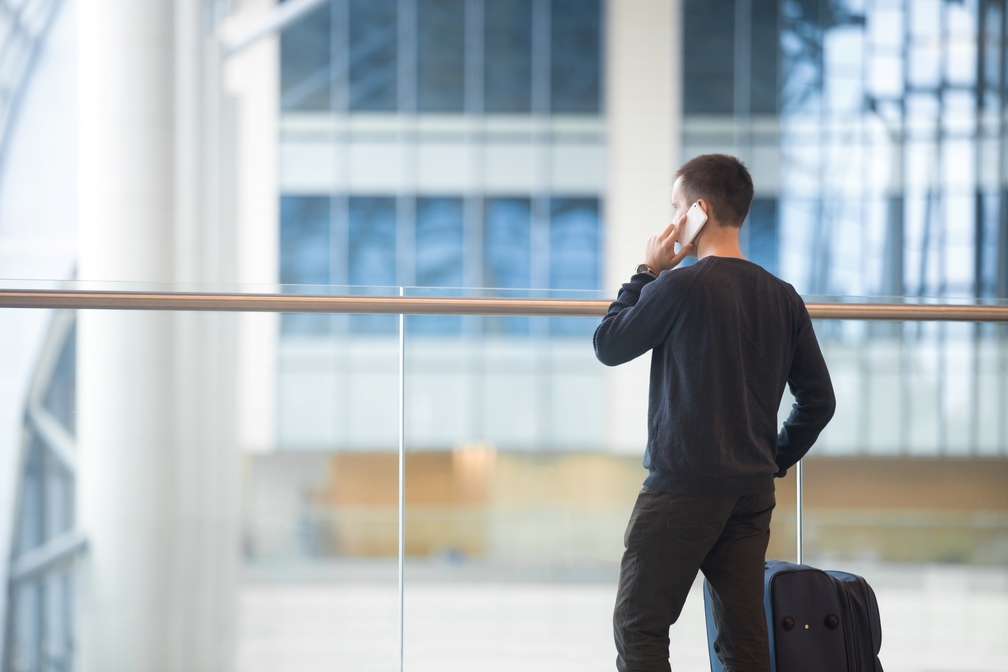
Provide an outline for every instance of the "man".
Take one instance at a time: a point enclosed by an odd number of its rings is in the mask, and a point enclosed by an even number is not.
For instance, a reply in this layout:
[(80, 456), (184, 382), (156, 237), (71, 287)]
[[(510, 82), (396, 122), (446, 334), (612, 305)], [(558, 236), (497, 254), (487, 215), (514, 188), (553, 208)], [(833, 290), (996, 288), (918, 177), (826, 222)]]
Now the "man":
[[(669, 626), (676, 621), (699, 569), (713, 588), (713, 611), (719, 634), (713, 645), (727, 672), (770, 672), (769, 645), (763, 602), (763, 573), (774, 499), (774, 477), (780, 477), (806, 453), (834, 413), (835, 400), (830, 378), (803, 301), (791, 286), (743, 258), (738, 234), (752, 202), (753, 184), (746, 167), (735, 157), (715, 154), (696, 157), (679, 168), (671, 196), (679, 216), (661, 234), (648, 240), (644, 261), (610, 307), (593, 337), (599, 361), (614, 367), (652, 350), (648, 412), (648, 439), (643, 465), (649, 471), (627, 527), (614, 618), (618, 670), (669, 670)], [(674, 250), (691, 204), (698, 203), (709, 218), (692, 243)], [(777, 412), (786, 383), (797, 400), (782, 430), (777, 433)], [(696, 264), (672, 271), (690, 253), (700, 258)]]

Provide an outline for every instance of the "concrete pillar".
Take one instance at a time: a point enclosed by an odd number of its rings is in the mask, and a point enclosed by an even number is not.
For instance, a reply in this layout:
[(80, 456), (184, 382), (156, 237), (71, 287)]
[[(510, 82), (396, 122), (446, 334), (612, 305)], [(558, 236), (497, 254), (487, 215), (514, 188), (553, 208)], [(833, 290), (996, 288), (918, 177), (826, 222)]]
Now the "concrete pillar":
[[(234, 596), (239, 557), (235, 485), (237, 469), (227, 378), (234, 373), (225, 354), (233, 349), (233, 333), (225, 316), (140, 312), (81, 311), (78, 330), (78, 439), (80, 452), (77, 500), (79, 525), (89, 538), (89, 551), (80, 564), (77, 612), (78, 668), (84, 672), (228, 670), (233, 666)], [(83, 280), (161, 283), (222, 279), (216, 271), (226, 267), (212, 243), (224, 220), (210, 216), (200, 184), (214, 185), (203, 148), (216, 140), (199, 133), (204, 123), (202, 97), (213, 99), (212, 87), (203, 87), (202, 73), (214, 57), (204, 58), (207, 46), (199, 0), (80, 0), (78, 15), (78, 93), (79, 277)]]
[[(671, 190), (674, 173), (680, 160), (682, 129), (681, 79), (682, 75), (681, 35), (682, 9), (680, 0), (639, 0), (632, 2), (611, 2), (607, 4), (606, 57), (606, 108), (609, 176), (606, 203), (606, 289), (615, 290), (632, 275), (634, 267), (643, 261), (646, 239), (664, 229), (671, 215)], [(632, 452), (643, 450), (646, 438), (647, 375), (650, 356), (644, 356), (632, 363), (609, 371), (607, 382), (607, 446)]]

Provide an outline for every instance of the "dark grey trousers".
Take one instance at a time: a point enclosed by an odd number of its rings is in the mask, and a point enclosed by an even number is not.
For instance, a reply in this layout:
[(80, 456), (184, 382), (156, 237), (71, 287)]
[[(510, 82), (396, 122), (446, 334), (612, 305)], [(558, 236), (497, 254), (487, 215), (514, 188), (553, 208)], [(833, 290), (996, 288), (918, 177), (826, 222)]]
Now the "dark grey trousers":
[(726, 672), (770, 672), (768, 635), (763, 600), (764, 568), (771, 516), (775, 503), (774, 493), (728, 498), (696, 497), (670, 494), (645, 487), (640, 492), (627, 528), (614, 616), (614, 629), (618, 671), (669, 672), (669, 628), (678, 618), (699, 569), (713, 587), (713, 612), (719, 633), (714, 645)]

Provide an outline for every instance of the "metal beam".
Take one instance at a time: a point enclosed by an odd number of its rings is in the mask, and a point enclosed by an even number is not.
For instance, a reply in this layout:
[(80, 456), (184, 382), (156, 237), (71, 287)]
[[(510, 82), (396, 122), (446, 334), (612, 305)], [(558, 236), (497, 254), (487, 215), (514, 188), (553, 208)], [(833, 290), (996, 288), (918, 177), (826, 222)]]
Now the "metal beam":
[[(381, 314), (563, 316), (600, 317), (606, 312), (611, 301), (596, 299), (410, 297), (388, 296), (339, 296), (335, 295), (169, 292), (124, 292), (81, 290), (0, 290), (0, 308), (39, 308), (179, 311), (336, 313)], [(954, 321), (961, 322), (1008, 322), (1008, 305), (853, 303), (808, 303), (807, 307), (812, 318), (838, 320)]]
[(18, 583), (30, 580), (38, 577), (61, 565), (68, 563), (77, 555), (86, 549), (87, 541), (83, 533), (77, 530), (69, 530), (13, 560), (9, 576), (10, 583)]
[(48, 410), (36, 404), (30, 404), (26, 415), (29, 422), (47, 448), (68, 471), (74, 473), (76, 469), (76, 446), (75, 439), (59, 421)]
[(296, 22), (321, 5), (325, 4), (330, 0), (289, 0), (276, 5), (256, 21), (240, 29), (229, 30), (223, 29), (220, 37), (225, 57), (230, 57), (250, 46), (260, 39), (277, 33)]

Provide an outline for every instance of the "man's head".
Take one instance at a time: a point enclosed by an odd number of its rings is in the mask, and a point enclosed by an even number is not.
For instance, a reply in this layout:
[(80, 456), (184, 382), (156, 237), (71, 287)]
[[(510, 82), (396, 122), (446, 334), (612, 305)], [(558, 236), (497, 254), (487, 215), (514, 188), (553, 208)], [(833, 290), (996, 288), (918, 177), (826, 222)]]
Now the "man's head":
[(726, 226), (741, 227), (749, 210), (754, 194), (752, 178), (743, 163), (733, 156), (722, 154), (704, 154), (696, 157), (683, 164), (677, 172), (672, 194), (673, 204), (681, 215), (695, 202), (700, 201), (711, 222)]

